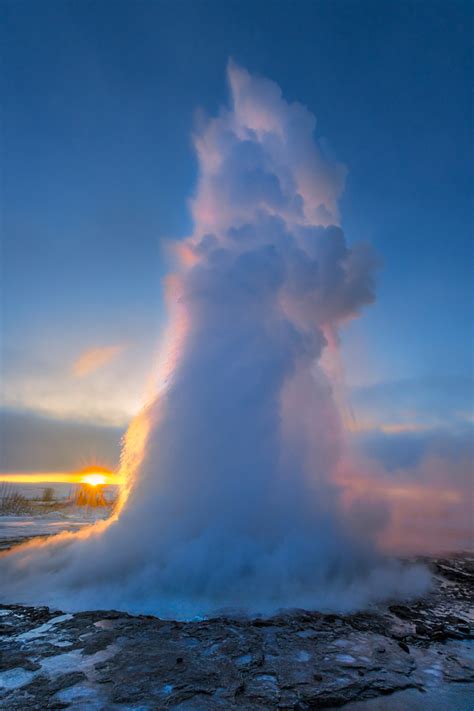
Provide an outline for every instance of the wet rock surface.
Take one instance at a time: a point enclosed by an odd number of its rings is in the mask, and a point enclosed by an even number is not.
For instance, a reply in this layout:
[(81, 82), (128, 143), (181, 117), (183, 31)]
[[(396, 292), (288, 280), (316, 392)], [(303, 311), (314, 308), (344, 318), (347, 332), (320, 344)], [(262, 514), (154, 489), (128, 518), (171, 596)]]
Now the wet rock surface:
[(434, 590), (423, 599), (405, 604), (395, 603), (366, 612), (347, 615), (322, 614), (315, 612), (287, 611), (269, 618), (248, 619), (229, 616), (194, 622), (176, 622), (112, 611), (96, 611), (66, 614), (43, 607), (0, 606), (0, 709), (116, 709), (202, 711), (217, 709), (311, 709), (334, 708), (383, 696), (395, 695), (405, 689), (423, 691), (448, 685), (472, 685), (474, 699), (474, 669), (471, 656), (473, 635), (471, 610), (474, 581), (474, 559), (465, 557), (427, 561), (434, 575)]

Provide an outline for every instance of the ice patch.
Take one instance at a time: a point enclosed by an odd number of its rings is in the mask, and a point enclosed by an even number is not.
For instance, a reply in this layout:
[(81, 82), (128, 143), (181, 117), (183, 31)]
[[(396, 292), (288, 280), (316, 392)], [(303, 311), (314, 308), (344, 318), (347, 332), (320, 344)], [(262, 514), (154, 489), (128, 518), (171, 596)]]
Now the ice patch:
[(352, 655), (346, 654), (337, 654), (336, 657), (337, 661), (347, 664), (353, 664), (356, 660)]
[(244, 666), (250, 664), (252, 660), (252, 655), (250, 654), (240, 655), (236, 660), (236, 664), (239, 666)]
[(437, 677), (441, 677), (442, 676), (442, 672), (440, 668), (437, 666), (433, 666), (435, 667), (426, 668), (422, 671), (427, 674)]
[(111, 644), (103, 650), (101, 650), (91, 655), (83, 655), (81, 650), (75, 650), (44, 658), (41, 662), (41, 671), (46, 673), (50, 676), (54, 676), (74, 671), (81, 671), (92, 680), (95, 674), (95, 665), (112, 657), (118, 650), (117, 645)]
[(298, 631), (297, 633), (298, 637), (305, 639), (312, 639), (317, 637), (318, 633), (313, 630), (309, 630)]
[(278, 689), (277, 681), (275, 676), (268, 674), (261, 674), (255, 677), (256, 681), (261, 683), (267, 685), (276, 690)]
[(104, 703), (98, 696), (98, 692), (96, 687), (91, 686), (86, 683), (80, 683), (67, 688), (60, 691), (55, 695), (58, 700), (70, 704), (74, 708), (87, 710), (88, 711), (101, 711), (105, 708)]
[(94, 627), (99, 628), (97, 629), (109, 630), (114, 629), (115, 625), (114, 621), (113, 620), (103, 619), (105, 620), (100, 620), (94, 623)]
[(72, 671), (78, 671), (83, 659), (81, 652), (77, 650), (73, 651), (59, 654), (44, 658), (41, 663), (41, 669), (50, 676), (54, 676)]
[(0, 673), (0, 688), (7, 691), (19, 688), (29, 683), (35, 677), (35, 672), (27, 671), (19, 667), (17, 667)]
[(14, 638), (19, 641), (25, 641), (29, 640), (34, 639), (41, 636), (50, 631), (53, 626), (59, 623), (69, 620), (73, 618), (72, 614), (64, 614), (51, 619), (50, 621), (42, 625), (27, 632), (21, 633)]
[(215, 643), (210, 646), (204, 653), (205, 656), (210, 656), (218, 652), (222, 645), (219, 641), (219, 643)]

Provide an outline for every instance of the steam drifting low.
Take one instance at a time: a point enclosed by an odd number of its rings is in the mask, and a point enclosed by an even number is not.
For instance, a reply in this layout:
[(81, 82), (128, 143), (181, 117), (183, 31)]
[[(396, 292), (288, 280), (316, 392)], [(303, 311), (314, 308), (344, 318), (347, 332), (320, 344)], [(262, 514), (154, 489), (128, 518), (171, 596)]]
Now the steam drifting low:
[(278, 86), (231, 63), (228, 70), (231, 104), (198, 130), (194, 139), (201, 172), (193, 201), (194, 234), (176, 248), (180, 266), (166, 284), (171, 320), (162, 350), (156, 397), (130, 426), (121, 462), (129, 483), (121, 510), (114, 520), (77, 535), (64, 534), (46, 543), (28, 545), (2, 559), (3, 600), (57, 604), (66, 609), (114, 607), (175, 617), (209, 614), (226, 607), (268, 612), (283, 606), (334, 609), (354, 608), (385, 596), (418, 591), (426, 581), (417, 569), (403, 570), (379, 557), (372, 540), (381, 516), (367, 506), (361, 514), (343, 508), (334, 475), (343, 450), (342, 429), (332, 387), (319, 360), (328, 344), (337, 344), (338, 328), (374, 299), (373, 276), (376, 261), (369, 245), (348, 246), (339, 222), (337, 202), (344, 185), (345, 171), (314, 138), (315, 118), (302, 104), (285, 102)]

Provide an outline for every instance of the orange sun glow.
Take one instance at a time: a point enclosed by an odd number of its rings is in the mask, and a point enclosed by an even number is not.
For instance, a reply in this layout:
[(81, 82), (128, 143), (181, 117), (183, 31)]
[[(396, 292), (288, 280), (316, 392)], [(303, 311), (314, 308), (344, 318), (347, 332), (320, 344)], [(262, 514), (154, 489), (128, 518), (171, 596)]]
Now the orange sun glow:
[(91, 473), (83, 476), (80, 483), (85, 483), (91, 486), (103, 485), (107, 483), (107, 478), (104, 474), (96, 473)]

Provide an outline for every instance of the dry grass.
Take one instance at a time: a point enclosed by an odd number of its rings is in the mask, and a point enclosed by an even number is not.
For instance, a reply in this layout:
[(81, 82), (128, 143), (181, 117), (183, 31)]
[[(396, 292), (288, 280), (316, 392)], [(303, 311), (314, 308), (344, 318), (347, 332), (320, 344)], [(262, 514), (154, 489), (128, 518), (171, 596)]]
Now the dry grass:
[(2, 482), (0, 485), (0, 514), (6, 515), (10, 514), (28, 514), (32, 512), (31, 502), (17, 491), (14, 486), (6, 482)]

